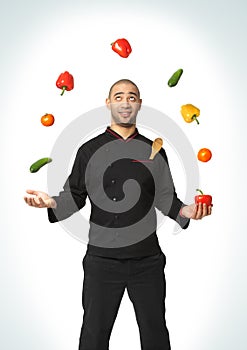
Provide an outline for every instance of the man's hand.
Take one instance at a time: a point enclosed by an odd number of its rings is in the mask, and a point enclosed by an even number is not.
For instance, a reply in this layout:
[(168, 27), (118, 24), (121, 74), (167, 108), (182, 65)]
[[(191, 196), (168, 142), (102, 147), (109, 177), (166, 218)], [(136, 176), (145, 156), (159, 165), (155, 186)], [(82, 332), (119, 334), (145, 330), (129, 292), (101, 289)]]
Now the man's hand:
[(204, 203), (200, 203), (196, 204), (193, 204), (185, 206), (182, 208), (181, 213), (184, 217), (191, 219), (199, 220), (206, 216), (211, 215), (212, 211), (212, 206), (208, 206)]
[(26, 192), (32, 196), (25, 196), (24, 199), (26, 203), (30, 206), (32, 206), (38, 208), (56, 208), (56, 202), (54, 199), (44, 192), (31, 190), (27, 190)]

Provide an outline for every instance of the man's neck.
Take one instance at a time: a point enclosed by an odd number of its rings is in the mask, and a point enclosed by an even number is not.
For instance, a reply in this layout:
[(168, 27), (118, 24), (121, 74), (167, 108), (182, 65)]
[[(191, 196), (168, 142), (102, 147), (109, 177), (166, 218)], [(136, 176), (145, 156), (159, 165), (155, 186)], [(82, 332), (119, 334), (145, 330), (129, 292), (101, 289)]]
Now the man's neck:
[(111, 123), (110, 128), (117, 133), (123, 137), (123, 139), (126, 139), (133, 134), (136, 128), (136, 126), (134, 123), (132, 126), (128, 127), (124, 127), (118, 124), (115, 124)]

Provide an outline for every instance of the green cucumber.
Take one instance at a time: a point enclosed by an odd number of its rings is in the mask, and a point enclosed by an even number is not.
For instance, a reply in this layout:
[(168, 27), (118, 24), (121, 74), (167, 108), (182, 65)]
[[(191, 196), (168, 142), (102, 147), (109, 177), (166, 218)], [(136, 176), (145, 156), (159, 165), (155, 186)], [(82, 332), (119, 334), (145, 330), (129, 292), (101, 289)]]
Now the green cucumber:
[(183, 72), (183, 69), (178, 69), (171, 77), (168, 81), (168, 85), (171, 87), (172, 87), (176, 86)]
[(48, 163), (49, 163), (53, 160), (51, 158), (47, 157), (46, 158), (42, 158), (33, 163), (30, 167), (30, 172), (33, 173), (37, 172), (39, 169)]

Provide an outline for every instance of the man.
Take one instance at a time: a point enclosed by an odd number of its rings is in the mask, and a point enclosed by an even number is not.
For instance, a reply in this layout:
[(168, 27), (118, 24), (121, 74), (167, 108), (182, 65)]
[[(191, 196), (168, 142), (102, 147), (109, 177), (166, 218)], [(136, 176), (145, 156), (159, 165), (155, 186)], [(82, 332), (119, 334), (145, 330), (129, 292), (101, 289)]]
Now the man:
[[(87, 142), (79, 148), (71, 173), (59, 195), (52, 197), (41, 191), (26, 190), (29, 196), (23, 197), (28, 205), (39, 208), (48, 208), (48, 216), (51, 223), (65, 219), (84, 206), (88, 195), (92, 206), (90, 220), (89, 241), (86, 254), (83, 260), (84, 274), (83, 293), (82, 300), (84, 312), (79, 346), (79, 350), (107, 350), (112, 329), (125, 288), (133, 304), (139, 329), (142, 350), (170, 350), (170, 342), (165, 320), (165, 278), (164, 274), (165, 256), (161, 250), (156, 233), (156, 217), (155, 208), (179, 223), (182, 228), (187, 228), (191, 219), (197, 220), (211, 214), (211, 206), (191, 204), (187, 206), (177, 198), (165, 152), (163, 147), (153, 161), (149, 160), (152, 142), (137, 131), (136, 118), (142, 103), (138, 87), (131, 80), (123, 79), (115, 83), (110, 89), (106, 104), (111, 113), (111, 124), (106, 131)], [(126, 185), (129, 179), (137, 181)]]

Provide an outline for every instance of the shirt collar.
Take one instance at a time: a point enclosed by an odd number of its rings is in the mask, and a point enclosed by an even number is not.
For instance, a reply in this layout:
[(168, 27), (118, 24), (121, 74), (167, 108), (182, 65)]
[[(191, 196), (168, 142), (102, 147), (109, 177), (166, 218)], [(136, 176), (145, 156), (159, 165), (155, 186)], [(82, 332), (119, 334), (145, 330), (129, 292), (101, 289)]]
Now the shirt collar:
[(125, 139), (120, 135), (116, 132), (112, 130), (110, 126), (108, 126), (105, 132), (107, 135), (113, 137), (111, 138), (119, 139), (125, 142), (129, 142), (130, 141), (138, 135), (139, 133), (137, 128), (135, 128), (135, 130), (132, 135), (131, 135), (126, 139)]

